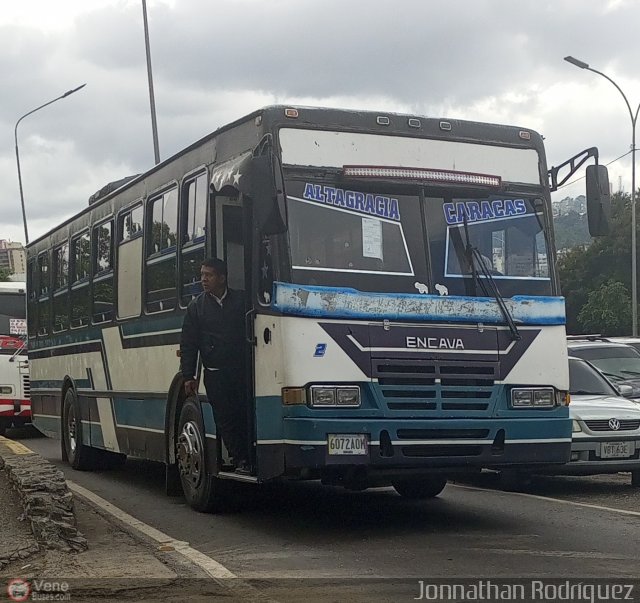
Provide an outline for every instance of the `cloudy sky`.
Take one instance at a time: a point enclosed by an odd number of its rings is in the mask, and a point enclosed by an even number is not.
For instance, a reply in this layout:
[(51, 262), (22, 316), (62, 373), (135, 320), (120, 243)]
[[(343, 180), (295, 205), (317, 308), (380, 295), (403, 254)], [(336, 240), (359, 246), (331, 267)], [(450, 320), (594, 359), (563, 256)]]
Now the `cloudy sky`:
[[(621, 94), (603, 77), (567, 64), (562, 58), (572, 54), (616, 80), (636, 112), (640, 98), (639, 0), (147, 0), (160, 153), (163, 159), (224, 124), (266, 104), (283, 103), (356, 108), (505, 123), (536, 129), (546, 138), (548, 165), (557, 165), (586, 147), (599, 146), (602, 163), (608, 163), (613, 190), (631, 191), (631, 119)], [(0, 107), (0, 238), (24, 242), (14, 143), (14, 125), (23, 114), (85, 82), (86, 88), (22, 120), (18, 132), (22, 177), (31, 241), (85, 206), (89, 196), (109, 181), (146, 170), (154, 164), (141, 0), (25, 0), (4, 3), (0, 15), (0, 80), (3, 86)], [(579, 180), (554, 194), (554, 198), (582, 194), (585, 181)]]

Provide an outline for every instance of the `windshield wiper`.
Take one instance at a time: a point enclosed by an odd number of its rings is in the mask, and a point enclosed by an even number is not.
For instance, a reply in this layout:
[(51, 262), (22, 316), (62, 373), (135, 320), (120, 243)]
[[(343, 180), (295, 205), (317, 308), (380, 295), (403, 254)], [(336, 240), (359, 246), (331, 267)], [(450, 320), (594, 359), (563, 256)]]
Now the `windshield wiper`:
[[(504, 319), (510, 331), (513, 340), (520, 340), (521, 336), (510, 312), (500, 292), (494, 279), (486, 265), (479, 250), (471, 244), (468, 229), (466, 214), (463, 213), (463, 221), (465, 236), (465, 248), (471, 269), (473, 279), (475, 283), (479, 284), (485, 296), (489, 297), (486, 285), (488, 283), (491, 290), (491, 295), (496, 301), (500, 309)], [(484, 278), (480, 278), (476, 269), (476, 261)]]
[(575, 395), (610, 395), (612, 394), (607, 394), (603, 392), (595, 392), (584, 390), (572, 390), (571, 389), (570, 394)]
[(622, 373), (636, 376), (640, 376), (640, 372), (626, 369), (620, 369), (621, 374)]

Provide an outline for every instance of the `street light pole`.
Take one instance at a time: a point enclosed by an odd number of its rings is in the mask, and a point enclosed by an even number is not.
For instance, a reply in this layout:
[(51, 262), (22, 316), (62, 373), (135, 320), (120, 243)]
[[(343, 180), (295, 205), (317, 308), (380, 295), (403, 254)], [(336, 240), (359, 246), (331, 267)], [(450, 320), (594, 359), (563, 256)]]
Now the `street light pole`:
[(146, 0), (142, 0), (143, 18), (145, 43), (147, 67), (149, 95), (150, 99), (150, 108), (152, 124), (152, 134), (154, 150), (155, 165), (160, 164), (160, 158), (157, 126), (155, 100), (152, 73), (151, 56), (149, 38), (149, 34), (146, 3)]
[(25, 237), (25, 245), (29, 243), (27, 221), (25, 207), (19, 155), (18, 140), (18, 126), (23, 119), (45, 107), (74, 93), (85, 87), (86, 83), (74, 89), (71, 89), (55, 99), (51, 100), (28, 112), (18, 119), (15, 125), (14, 132), (15, 147), (17, 167), (22, 213)]
[(625, 94), (616, 82), (604, 73), (592, 68), (586, 63), (571, 56), (568, 56), (563, 59), (577, 67), (593, 72), (607, 79), (621, 94), (626, 104), (631, 119), (632, 129), (631, 155), (632, 167), (631, 201), (632, 229), (631, 235), (632, 275), (632, 334), (635, 338), (638, 334), (637, 282), (637, 251), (636, 228), (636, 163), (635, 159), (636, 147), (636, 127), (638, 115), (640, 111), (640, 103), (634, 114), (630, 104)]

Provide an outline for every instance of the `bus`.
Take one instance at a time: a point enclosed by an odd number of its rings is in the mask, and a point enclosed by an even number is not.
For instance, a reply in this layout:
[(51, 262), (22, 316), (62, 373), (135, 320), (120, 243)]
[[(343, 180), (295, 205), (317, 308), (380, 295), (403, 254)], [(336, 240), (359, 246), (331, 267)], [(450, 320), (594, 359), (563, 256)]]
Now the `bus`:
[(21, 427), (31, 420), (29, 369), (26, 347), (26, 282), (0, 282), (0, 435), (4, 435), (7, 429), (11, 427)]
[[(183, 492), (188, 503), (199, 512), (221, 510), (240, 488), (234, 482), (262, 483), (280, 479), (312, 479), (353, 489), (392, 485), (403, 497), (424, 498), (439, 495), (450, 475), (490, 468), (525, 468), (567, 462), (571, 446), (564, 302), (557, 279), (550, 192), (560, 184), (558, 167), (548, 173), (542, 137), (531, 129), (388, 113), (272, 105), (218, 129), (149, 170), (94, 195), (87, 207), (28, 246), (28, 320), (34, 424), (45, 434), (62, 439), (62, 454), (75, 469), (88, 470), (105, 461), (135, 457), (165, 463), (168, 493)], [(211, 255), (227, 261), (229, 287), (244, 291), (250, 474), (234, 472), (217, 431), (212, 408), (204, 396), (185, 398), (178, 356), (184, 309), (200, 291), (200, 263)], [(606, 167), (597, 165), (597, 150), (590, 148), (562, 165), (571, 174), (592, 157), (586, 171), (592, 233), (605, 229), (608, 194)]]

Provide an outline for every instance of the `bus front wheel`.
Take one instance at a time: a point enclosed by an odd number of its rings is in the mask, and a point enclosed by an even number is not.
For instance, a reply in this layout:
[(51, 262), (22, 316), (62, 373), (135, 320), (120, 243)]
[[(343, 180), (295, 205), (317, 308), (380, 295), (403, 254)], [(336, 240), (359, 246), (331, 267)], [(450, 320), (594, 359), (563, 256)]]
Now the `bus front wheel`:
[(79, 404), (74, 390), (70, 387), (65, 394), (63, 406), (62, 421), (62, 439), (68, 461), (72, 468), (79, 470), (89, 470), (93, 469), (95, 464), (93, 452), (91, 448), (83, 444), (82, 424)]
[(438, 496), (443, 490), (447, 482), (446, 477), (438, 475), (419, 478), (412, 478), (393, 481), (392, 484), (394, 488), (402, 497), (410, 499), (426, 499)]
[(224, 510), (224, 491), (225, 484), (211, 474), (208, 465), (205, 443), (204, 428), (200, 409), (196, 401), (190, 399), (185, 402), (180, 414), (176, 447), (177, 462), (182, 488), (188, 504), (195, 510), (201, 512), (219, 512)]
[(11, 428), (12, 421), (11, 419), (3, 418), (5, 417), (0, 417), (0, 436), (4, 436), (6, 431), (10, 426)]

